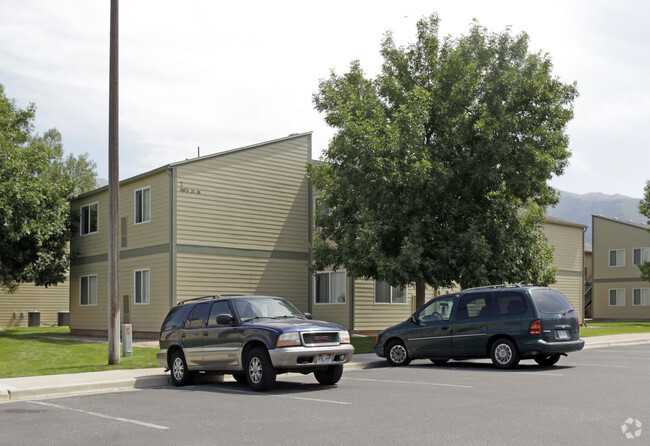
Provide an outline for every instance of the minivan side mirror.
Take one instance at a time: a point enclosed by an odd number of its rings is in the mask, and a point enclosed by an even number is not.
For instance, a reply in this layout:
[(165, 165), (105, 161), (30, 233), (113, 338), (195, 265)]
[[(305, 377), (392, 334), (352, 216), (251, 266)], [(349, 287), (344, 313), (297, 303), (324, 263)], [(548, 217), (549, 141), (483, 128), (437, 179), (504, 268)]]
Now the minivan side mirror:
[(415, 314), (410, 317), (410, 321), (415, 324), (418, 324), (419, 326), (419, 322), (418, 319), (417, 319)]
[(229, 314), (218, 314), (216, 320), (218, 325), (227, 325), (233, 322), (234, 320), (233, 316)]
[(305, 315), (306, 319), (311, 320), (312, 318), (312, 314), (310, 313), (304, 313), (304, 317)]

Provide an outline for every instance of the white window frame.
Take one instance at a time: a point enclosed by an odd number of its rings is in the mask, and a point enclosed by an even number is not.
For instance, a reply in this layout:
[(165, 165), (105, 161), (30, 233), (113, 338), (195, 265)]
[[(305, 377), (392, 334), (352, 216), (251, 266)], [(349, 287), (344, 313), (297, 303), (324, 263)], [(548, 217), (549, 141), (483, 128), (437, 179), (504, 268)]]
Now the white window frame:
[[(151, 283), (150, 278), (151, 276), (149, 268), (143, 268), (134, 270), (134, 296), (133, 294), (134, 305), (150, 305), (150, 295), (151, 291), (150, 284)], [(137, 277), (139, 273), (141, 277), (140, 282), (140, 289), (138, 289), (138, 282)], [(141, 297), (141, 301), (138, 301), (138, 295), (142, 296)]]
[[(87, 204), (80, 207), (80, 223), (79, 232), (81, 236), (84, 236), (92, 234), (98, 233), (99, 221), (99, 202), (97, 201), (92, 203)], [(90, 209), (92, 206), (96, 206), (96, 219), (95, 230), (93, 231), (90, 230), (91, 226), (91, 215)], [(87, 232), (84, 232), (84, 208), (89, 208), (88, 213), (88, 223)]]
[[(381, 302), (377, 301), (377, 288), (378, 284), (387, 284), (386, 282), (378, 281), (374, 280), (374, 304), (381, 305), (406, 305), (408, 302), (408, 291), (407, 287), (400, 288), (400, 287), (389, 286), (389, 302)], [(404, 302), (395, 302), (394, 300), (396, 292), (401, 289), (403, 290), (404, 298)]]
[[(633, 306), (650, 306), (650, 288), (633, 288)], [(638, 303), (637, 303), (637, 291), (638, 293)]]
[[(609, 250), (609, 258), (608, 262), (610, 267), (624, 267), (625, 265), (625, 249), (611, 249), (613, 250)], [(616, 252), (616, 263), (612, 266), (611, 258), (612, 252)], [(620, 261), (621, 263), (618, 262)]]
[[(134, 224), (136, 225), (151, 222), (151, 186), (147, 186), (142, 188), (136, 189), (134, 192)], [(148, 191), (148, 204), (145, 201), (145, 191)], [(138, 195), (139, 191), (141, 194), (141, 201), (142, 202), (138, 203)], [(138, 214), (139, 212), (142, 220), (138, 221)], [(147, 204), (149, 205), (147, 210)]]
[[(79, 290), (79, 305), (83, 307), (90, 306), (97, 306), (97, 288), (98, 274), (80, 275), (79, 282), (80, 287)], [(82, 293), (84, 288), (83, 283), (83, 279), (87, 279), (87, 288), (86, 292), (88, 297), (88, 302), (83, 304), (82, 297)], [(94, 290), (93, 289), (92, 282), (90, 279), (94, 279)], [(93, 290), (94, 292), (94, 297), (92, 292)]]
[[(650, 262), (650, 247), (640, 247), (638, 248), (634, 248), (633, 251), (633, 265), (636, 266), (640, 265), (646, 262)], [(636, 262), (635, 260), (637, 251), (639, 251), (640, 262)]]
[[(615, 289), (609, 289), (608, 292), (608, 305), (611, 307), (616, 307), (620, 306), (624, 307), (626, 304), (625, 299), (626, 301), (625, 291), (626, 290), (622, 288), (619, 288)], [(612, 294), (613, 290), (616, 294), (615, 298), (616, 302), (613, 306), (611, 300)]]
[[(313, 283), (313, 290), (314, 292), (313, 297), (315, 305), (342, 305), (347, 303), (347, 275), (345, 270), (341, 271), (320, 271), (314, 274)], [(317, 275), (328, 275), (328, 302), (317, 302)], [(333, 276), (338, 275), (343, 274), (343, 301), (333, 301), (335, 297), (332, 292)]]

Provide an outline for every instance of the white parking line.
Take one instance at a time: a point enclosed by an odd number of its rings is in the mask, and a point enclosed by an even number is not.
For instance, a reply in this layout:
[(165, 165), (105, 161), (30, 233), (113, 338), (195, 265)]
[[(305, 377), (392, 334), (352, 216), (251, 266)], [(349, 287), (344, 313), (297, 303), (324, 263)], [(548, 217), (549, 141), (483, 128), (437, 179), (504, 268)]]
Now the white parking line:
[(420, 382), (403, 381), (393, 380), (374, 379), (364, 378), (355, 378), (343, 377), (343, 379), (350, 380), (362, 381), (375, 382), (396, 383), (401, 384), (410, 384), (430, 386), (452, 387), (455, 388), (473, 388), (473, 386), (466, 385), (448, 384), (442, 383)]
[(579, 367), (585, 367), (583, 366), (590, 367), (598, 367), (619, 368), (631, 368), (631, 366), (624, 365), (604, 364), (590, 364), (580, 363), (578, 364), (574, 364), (574, 366)]
[(230, 389), (219, 389), (219, 393), (238, 393), (250, 395), (255, 396), (262, 396), (268, 397), (283, 398), (300, 400), (318, 402), (333, 404), (344, 405), (351, 405), (352, 403), (348, 402), (329, 400), (319, 399), (313, 398), (299, 397), (287, 395), (278, 395), (266, 393), (262, 394), (250, 391)]
[(25, 401), (30, 404), (35, 404), (79, 413), (112, 420), (115, 421), (125, 422), (155, 429), (164, 430), (169, 429), (169, 427), (163, 426), (125, 418), (111, 416), (94, 412), (87, 411), (85, 410), (72, 408), (50, 403), (43, 402), (37, 401)]

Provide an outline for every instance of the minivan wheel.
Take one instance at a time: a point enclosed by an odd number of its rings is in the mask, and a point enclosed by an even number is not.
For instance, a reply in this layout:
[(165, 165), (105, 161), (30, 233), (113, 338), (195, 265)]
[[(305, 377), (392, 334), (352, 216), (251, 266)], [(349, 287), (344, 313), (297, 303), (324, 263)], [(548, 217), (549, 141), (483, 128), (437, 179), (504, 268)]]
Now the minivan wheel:
[(388, 345), (386, 349), (386, 358), (391, 366), (404, 366), (408, 365), (412, 360), (409, 358), (407, 350), (404, 344), (399, 340), (392, 340)]
[(262, 347), (254, 347), (248, 354), (245, 364), (246, 380), (249, 386), (253, 389), (259, 391), (267, 390), (274, 385), (276, 378), (276, 372), (272, 364), (266, 349)]
[(194, 378), (194, 373), (189, 370), (186, 363), (183, 353), (178, 351), (172, 355), (170, 367), (171, 375), (172, 382), (177, 386), (182, 386), (187, 385), (192, 383)]
[(551, 355), (539, 355), (534, 357), (534, 360), (541, 366), (552, 366), (558, 362), (560, 358), (561, 354), (553, 354)]
[(313, 373), (318, 382), (323, 385), (334, 385), (341, 379), (343, 371), (343, 365), (331, 365), (326, 368), (322, 369), (318, 369)]
[(508, 369), (516, 367), (520, 360), (520, 356), (517, 347), (512, 340), (505, 338), (500, 338), (493, 343), (491, 349), (491, 358), (493, 363), (497, 368)]

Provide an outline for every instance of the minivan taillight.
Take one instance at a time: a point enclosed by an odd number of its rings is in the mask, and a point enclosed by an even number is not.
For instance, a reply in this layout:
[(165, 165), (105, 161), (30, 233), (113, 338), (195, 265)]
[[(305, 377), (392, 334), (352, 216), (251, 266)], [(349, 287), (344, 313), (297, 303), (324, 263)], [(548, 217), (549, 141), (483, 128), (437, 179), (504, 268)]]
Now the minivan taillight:
[(541, 336), (542, 332), (542, 327), (541, 322), (540, 320), (536, 320), (532, 322), (530, 326), (529, 333), (532, 336)]

